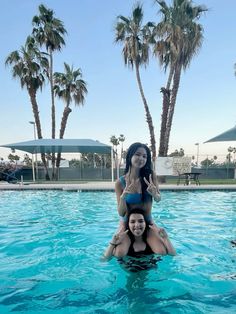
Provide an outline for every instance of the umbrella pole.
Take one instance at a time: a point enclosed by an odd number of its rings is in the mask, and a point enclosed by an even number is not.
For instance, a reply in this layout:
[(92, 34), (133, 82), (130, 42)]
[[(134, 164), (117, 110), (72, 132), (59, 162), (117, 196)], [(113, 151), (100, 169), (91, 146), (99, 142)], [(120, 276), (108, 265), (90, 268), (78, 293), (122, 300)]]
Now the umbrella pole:
[(35, 182), (35, 173), (34, 160), (34, 154), (32, 154), (32, 170), (33, 182)]

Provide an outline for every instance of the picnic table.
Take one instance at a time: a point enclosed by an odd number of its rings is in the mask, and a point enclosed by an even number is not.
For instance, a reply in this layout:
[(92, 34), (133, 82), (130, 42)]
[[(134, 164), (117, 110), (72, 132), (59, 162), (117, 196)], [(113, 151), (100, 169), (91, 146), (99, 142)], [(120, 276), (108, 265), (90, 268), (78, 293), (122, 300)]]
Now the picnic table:
[(199, 172), (187, 172), (180, 174), (179, 173), (177, 184), (178, 186), (180, 183), (181, 179), (184, 179), (184, 185), (190, 185), (191, 183), (191, 179), (194, 183), (195, 182), (196, 185), (200, 185), (199, 176), (202, 174)]

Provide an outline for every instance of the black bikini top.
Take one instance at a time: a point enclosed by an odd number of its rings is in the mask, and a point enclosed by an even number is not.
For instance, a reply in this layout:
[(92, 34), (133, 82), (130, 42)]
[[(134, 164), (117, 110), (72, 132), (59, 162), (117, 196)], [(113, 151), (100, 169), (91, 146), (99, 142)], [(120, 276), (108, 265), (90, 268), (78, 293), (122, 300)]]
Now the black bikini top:
[(128, 256), (137, 257), (141, 255), (147, 255), (154, 254), (154, 253), (151, 248), (148, 244), (149, 243), (145, 242), (146, 244), (145, 250), (136, 252), (133, 247), (133, 243), (132, 242), (130, 246), (127, 254)]

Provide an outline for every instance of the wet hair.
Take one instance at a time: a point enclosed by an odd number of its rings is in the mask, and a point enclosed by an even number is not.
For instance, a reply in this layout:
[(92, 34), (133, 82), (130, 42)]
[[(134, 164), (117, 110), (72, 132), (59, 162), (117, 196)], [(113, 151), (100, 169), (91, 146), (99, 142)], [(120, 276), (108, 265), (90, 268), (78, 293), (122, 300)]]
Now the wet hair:
[(147, 217), (144, 210), (139, 208), (135, 208), (133, 209), (128, 211), (126, 223), (126, 231), (128, 228), (128, 236), (129, 236), (132, 243), (134, 242), (135, 238), (133, 234), (130, 230), (129, 225), (130, 216), (133, 214), (141, 214), (144, 218), (146, 225), (145, 230), (142, 236), (145, 241), (146, 241), (147, 237), (147, 234), (149, 223), (147, 219)]
[(135, 142), (137, 143), (133, 143), (128, 149), (126, 156), (126, 165), (125, 169), (124, 174), (127, 174), (129, 170), (132, 166), (131, 160), (133, 156), (139, 148), (144, 148), (146, 152), (147, 156), (147, 158), (146, 163), (144, 167), (140, 169), (140, 175), (142, 191), (142, 201), (146, 201), (150, 199), (151, 201), (151, 196), (147, 195), (145, 192), (147, 188), (147, 186), (143, 178), (145, 177), (149, 182), (149, 175), (152, 174), (153, 174), (152, 166), (151, 155), (150, 149), (146, 145), (139, 142)]

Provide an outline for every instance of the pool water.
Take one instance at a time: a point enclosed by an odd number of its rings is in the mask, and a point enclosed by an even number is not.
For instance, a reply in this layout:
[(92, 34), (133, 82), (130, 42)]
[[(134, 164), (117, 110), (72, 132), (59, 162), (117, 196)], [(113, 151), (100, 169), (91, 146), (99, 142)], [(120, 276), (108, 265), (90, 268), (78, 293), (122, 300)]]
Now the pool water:
[(24, 191), (20, 192), (2, 191), (0, 195), (0, 313), (83, 313), (87, 314), (126, 313), (144, 314), (151, 313), (236, 313), (236, 248), (231, 245), (230, 241), (236, 238), (236, 192), (213, 191), (181, 192), (162, 192), (162, 202), (154, 204), (153, 213), (154, 220), (161, 226), (165, 227), (177, 251), (176, 257), (166, 256), (153, 268), (137, 272), (131, 272), (126, 269), (114, 258), (108, 262), (103, 262), (100, 258), (118, 224), (115, 195), (111, 192), (90, 192)]

